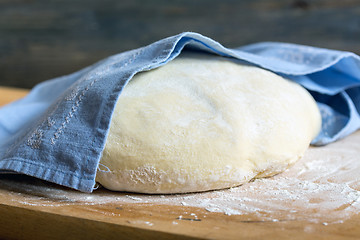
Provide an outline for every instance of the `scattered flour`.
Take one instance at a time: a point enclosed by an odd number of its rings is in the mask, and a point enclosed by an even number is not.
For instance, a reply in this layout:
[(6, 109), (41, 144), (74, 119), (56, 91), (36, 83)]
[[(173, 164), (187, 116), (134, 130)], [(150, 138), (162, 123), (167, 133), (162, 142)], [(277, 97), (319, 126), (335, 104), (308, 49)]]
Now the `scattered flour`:
[[(6, 189), (6, 194), (19, 195), (24, 196), (19, 204), (30, 205), (56, 206), (71, 205), (96, 205), (109, 203), (120, 204), (135, 204), (170, 205), (201, 208), (209, 212), (218, 212), (228, 215), (248, 215), (264, 221), (303, 220), (311, 222), (320, 222), (325, 225), (332, 223), (340, 223), (355, 214), (360, 213), (360, 143), (360, 131), (351, 136), (336, 143), (323, 147), (309, 149), (303, 159), (283, 173), (270, 178), (258, 179), (238, 187), (222, 190), (191, 194), (165, 195), (150, 195), (130, 193), (121, 193), (111, 192), (101, 188), (90, 194), (83, 193), (71, 190), (30, 178), (22, 178), (14, 176), (0, 176), (0, 196)], [(197, 218), (194, 213), (192, 217)]]

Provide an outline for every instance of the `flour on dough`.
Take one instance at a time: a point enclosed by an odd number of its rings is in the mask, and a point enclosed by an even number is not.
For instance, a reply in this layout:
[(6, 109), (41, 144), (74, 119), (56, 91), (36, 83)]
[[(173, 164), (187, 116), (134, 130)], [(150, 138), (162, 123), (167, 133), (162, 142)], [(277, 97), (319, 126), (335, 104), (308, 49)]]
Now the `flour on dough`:
[(309, 93), (299, 85), (268, 71), (252, 66), (243, 65), (231, 59), (207, 54), (184, 54), (163, 66), (153, 70), (137, 74), (124, 89), (117, 102), (106, 144), (100, 163), (96, 178), (97, 182), (110, 190), (149, 193), (178, 193), (195, 192), (226, 188), (240, 185), (254, 178), (266, 177), (282, 172), (302, 157), (310, 142), (318, 133), (321, 123), (320, 113), (315, 102)]

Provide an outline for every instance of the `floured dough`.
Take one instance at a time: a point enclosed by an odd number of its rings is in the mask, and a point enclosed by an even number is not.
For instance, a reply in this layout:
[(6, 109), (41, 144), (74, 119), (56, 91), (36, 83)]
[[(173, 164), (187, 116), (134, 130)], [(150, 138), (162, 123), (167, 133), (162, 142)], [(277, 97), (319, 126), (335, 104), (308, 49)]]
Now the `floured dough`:
[(150, 193), (177, 193), (194, 192), (233, 187), (244, 183), (254, 178), (265, 177), (282, 172), (302, 157), (310, 142), (318, 133), (321, 123), (320, 113), (315, 102), (309, 93), (300, 86), (268, 71), (256, 67), (242, 65), (228, 58), (204, 54), (182, 54), (181, 56), (157, 69), (137, 74), (125, 88), (118, 100), (112, 120), (110, 130), (96, 179), (100, 184), (111, 190)]

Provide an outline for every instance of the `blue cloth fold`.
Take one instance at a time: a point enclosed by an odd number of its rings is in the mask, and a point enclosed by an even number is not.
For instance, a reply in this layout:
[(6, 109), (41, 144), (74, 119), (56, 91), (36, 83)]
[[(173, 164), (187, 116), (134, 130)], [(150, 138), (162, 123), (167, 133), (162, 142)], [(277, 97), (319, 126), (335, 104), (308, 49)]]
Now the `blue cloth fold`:
[(240, 61), (267, 69), (303, 85), (315, 97), (321, 112), (323, 122), (321, 132), (311, 144), (318, 145), (327, 144), (349, 135), (360, 127), (360, 57), (352, 53), (284, 43), (265, 42), (249, 45), (234, 49), (227, 48), (213, 40), (196, 33), (186, 32), (159, 41), (144, 47), (112, 56), (72, 74), (47, 81), (36, 86), (25, 98), (0, 108), (0, 171), (21, 173), (86, 192), (93, 192), (96, 173), (105, 143), (114, 107), (123, 88), (136, 73), (157, 68), (178, 56), (185, 47), (187, 51), (205, 51), (227, 57), (236, 58)]

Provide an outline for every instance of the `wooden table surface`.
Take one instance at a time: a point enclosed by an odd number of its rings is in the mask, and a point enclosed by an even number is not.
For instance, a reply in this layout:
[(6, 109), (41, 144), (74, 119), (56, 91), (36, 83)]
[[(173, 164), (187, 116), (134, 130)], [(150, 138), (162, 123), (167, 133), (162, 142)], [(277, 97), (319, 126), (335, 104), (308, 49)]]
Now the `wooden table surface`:
[[(338, 223), (326, 224), (320, 221), (312, 222), (305, 218), (278, 221), (272, 220), (257, 220), (255, 216), (245, 216), (237, 214), (229, 215), (222, 213), (210, 212), (203, 208), (187, 206), (178, 206), (130, 201), (117, 202), (107, 201), (94, 202), (89, 200), (97, 197), (117, 199), (127, 197), (126, 193), (116, 193), (102, 189), (98, 190), (91, 194), (82, 193), (25, 176), (13, 175), (0, 175), (0, 239), (99, 239), (203, 239), (360, 239), (360, 214), (356, 213)], [(26, 90), (0, 88), (0, 104), (4, 104), (25, 95)], [(136, 196), (130, 198), (136, 200)]]

